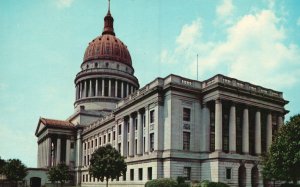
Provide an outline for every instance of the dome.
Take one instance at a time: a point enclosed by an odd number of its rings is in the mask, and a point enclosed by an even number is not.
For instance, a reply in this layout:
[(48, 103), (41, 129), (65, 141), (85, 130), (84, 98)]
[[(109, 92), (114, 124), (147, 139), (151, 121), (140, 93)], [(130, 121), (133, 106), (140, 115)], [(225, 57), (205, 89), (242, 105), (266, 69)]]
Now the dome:
[(132, 64), (131, 57), (126, 45), (119, 39), (113, 35), (111, 34), (103, 34), (103, 35), (96, 38), (90, 42), (85, 52), (85, 53), (83, 61), (84, 62), (91, 60), (110, 60), (120, 62), (130, 66), (132, 66)]
[(131, 57), (126, 45), (119, 39), (115, 36), (113, 25), (114, 20), (110, 13), (110, 9), (109, 7), (107, 14), (104, 19), (104, 28), (101, 36), (98, 37), (91, 41), (88, 46), (85, 52), (83, 63), (90, 60), (108, 60), (120, 62), (130, 66), (131, 68), (132, 64)]

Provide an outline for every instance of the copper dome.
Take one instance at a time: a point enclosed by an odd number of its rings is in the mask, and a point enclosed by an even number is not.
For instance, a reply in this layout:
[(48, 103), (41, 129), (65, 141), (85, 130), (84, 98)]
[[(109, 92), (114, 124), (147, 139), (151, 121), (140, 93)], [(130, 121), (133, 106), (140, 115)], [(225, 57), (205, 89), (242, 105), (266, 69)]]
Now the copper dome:
[(91, 41), (86, 49), (83, 61), (84, 62), (91, 60), (110, 60), (120, 62), (130, 66), (132, 66), (132, 64), (131, 57), (126, 45), (119, 39), (115, 36), (113, 25), (114, 20), (110, 13), (110, 9), (109, 7), (107, 14), (104, 19), (104, 28), (101, 36), (98, 37)]

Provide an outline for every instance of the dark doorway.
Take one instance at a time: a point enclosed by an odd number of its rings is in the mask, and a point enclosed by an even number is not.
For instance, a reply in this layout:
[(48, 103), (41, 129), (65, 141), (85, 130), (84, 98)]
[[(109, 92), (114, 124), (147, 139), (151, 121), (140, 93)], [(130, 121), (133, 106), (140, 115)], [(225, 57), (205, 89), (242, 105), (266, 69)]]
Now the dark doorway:
[(41, 178), (37, 177), (34, 177), (30, 178), (30, 187), (41, 187)]
[(238, 170), (238, 179), (239, 187), (246, 187), (246, 169), (244, 165), (241, 165)]

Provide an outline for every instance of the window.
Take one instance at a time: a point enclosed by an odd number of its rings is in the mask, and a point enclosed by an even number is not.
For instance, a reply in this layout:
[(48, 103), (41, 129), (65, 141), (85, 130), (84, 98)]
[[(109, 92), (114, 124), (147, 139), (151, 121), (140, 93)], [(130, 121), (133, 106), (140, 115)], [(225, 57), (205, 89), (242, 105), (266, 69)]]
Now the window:
[(138, 127), (137, 118), (135, 118), (135, 130), (138, 130)]
[(104, 135), (103, 142), (104, 145), (106, 142), (106, 135)]
[(86, 174), (85, 178), (86, 176), (86, 182), (88, 182), (88, 174)]
[(91, 148), (93, 148), (93, 139), (91, 142)]
[[(95, 63), (95, 67), (97, 68), (98, 67), (98, 63)], [(97, 50), (99, 49), (98, 47)]]
[(154, 123), (154, 110), (151, 110), (150, 113), (150, 123)]
[(226, 168), (226, 179), (231, 179), (231, 168)]
[(151, 152), (154, 151), (154, 133), (151, 133), (150, 136), (150, 150)]
[(86, 150), (86, 143), (84, 143), (84, 150)]
[(130, 169), (130, 180), (133, 181), (134, 179), (134, 169)]
[(97, 143), (98, 143), (96, 138), (95, 141), (95, 147), (97, 147)]
[(183, 150), (187, 151), (190, 150), (190, 132), (183, 132)]
[(108, 142), (112, 141), (111, 140), (111, 133), (109, 133), (108, 136)]
[(90, 142), (88, 142), (88, 150), (90, 147)]
[(183, 173), (184, 171), (183, 176), (184, 176), (186, 180), (190, 180), (191, 178), (191, 167), (184, 167), (184, 169)]
[(183, 108), (183, 121), (190, 121), (191, 109), (187, 108)]
[(122, 126), (120, 125), (118, 125), (118, 135), (121, 135), (122, 131)]
[(121, 143), (118, 143), (118, 151), (121, 152)]
[(88, 165), (86, 163), (86, 156), (84, 156), (84, 165)]
[(126, 173), (124, 173), (123, 176), (123, 181), (126, 181)]
[(137, 139), (135, 139), (135, 154), (137, 154)]
[(143, 176), (143, 169), (141, 168), (139, 168), (138, 173), (139, 180), (142, 180)]
[(115, 140), (115, 131), (113, 131), (113, 140)]
[(130, 133), (130, 123), (128, 121), (127, 126), (127, 133)]
[(100, 136), (99, 139), (99, 144), (101, 147), (102, 140)]
[(82, 175), (82, 181), (85, 182), (85, 177), (86, 176)]
[(88, 154), (87, 159), (87, 165), (90, 165), (90, 158)]
[(152, 180), (152, 167), (148, 167), (147, 179), (150, 180)]
[(71, 142), (70, 148), (73, 149), (74, 149), (75, 145), (74, 146), (74, 142)]

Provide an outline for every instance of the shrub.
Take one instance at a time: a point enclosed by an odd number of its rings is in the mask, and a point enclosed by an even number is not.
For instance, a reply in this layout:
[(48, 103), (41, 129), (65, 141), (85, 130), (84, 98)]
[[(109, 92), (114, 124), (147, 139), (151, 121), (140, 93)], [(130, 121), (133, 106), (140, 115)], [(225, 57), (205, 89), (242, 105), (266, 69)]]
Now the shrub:
[(300, 187), (300, 184), (294, 184), (284, 183), (286, 184), (281, 184), (280, 187)]
[(177, 187), (177, 182), (175, 180), (166, 178), (160, 178), (162, 179), (157, 179), (149, 181), (145, 184), (145, 187)]
[(178, 184), (186, 183), (185, 182), (185, 177), (179, 176), (178, 175), (177, 179), (176, 179)]
[(208, 186), (210, 182), (208, 180), (203, 180), (200, 184), (200, 185), (196, 187), (208, 187)]
[(176, 185), (178, 186), (176, 187), (190, 187), (190, 184), (186, 183), (181, 183)]
[(209, 187), (230, 187), (230, 186), (224, 183), (218, 182), (211, 182), (206, 186)]

